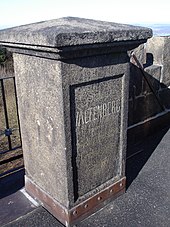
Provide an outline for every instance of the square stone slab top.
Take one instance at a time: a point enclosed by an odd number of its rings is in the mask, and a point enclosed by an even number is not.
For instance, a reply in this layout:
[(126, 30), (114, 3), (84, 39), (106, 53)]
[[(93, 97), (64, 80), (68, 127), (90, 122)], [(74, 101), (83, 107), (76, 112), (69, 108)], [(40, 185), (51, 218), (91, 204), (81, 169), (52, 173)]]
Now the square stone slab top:
[(152, 30), (148, 28), (117, 23), (100, 21), (96, 20), (79, 18), (75, 17), (66, 17), (57, 19), (26, 25), (21, 26), (7, 29), (0, 30), (0, 45), (9, 44), (15, 44), (36, 46), (49, 47), (55, 48), (60, 47), (80, 45), (91, 44), (110, 43), (114, 42), (129, 41), (142, 40), (146, 40), (152, 36)]

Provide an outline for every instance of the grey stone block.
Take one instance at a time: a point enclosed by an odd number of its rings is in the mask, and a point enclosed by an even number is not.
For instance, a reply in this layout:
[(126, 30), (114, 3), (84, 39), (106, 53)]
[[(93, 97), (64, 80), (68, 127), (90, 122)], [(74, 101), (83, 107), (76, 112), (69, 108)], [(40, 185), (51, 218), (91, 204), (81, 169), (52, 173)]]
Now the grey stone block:
[(164, 56), (163, 61), (163, 71), (162, 80), (161, 82), (167, 86), (170, 86), (170, 37), (164, 37), (164, 53), (163, 58)]
[(146, 46), (146, 53), (148, 53), (152, 54), (153, 58), (153, 64), (158, 65), (163, 65), (163, 60), (164, 56), (163, 58), (164, 52), (164, 37), (153, 37), (150, 39), (148, 39)]
[(153, 55), (153, 63), (156, 64), (161, 65), (163, 66), (162, 71), (161, 80), (160, 78), (161, 83), (162, 83), (166, 86), (170, 86), (170, 60), (169, 62), (170, 54), (170, 37), (166, 36), (168, 37), (154, 37), (149, 40), (148, 40), (147, 44), (147, 48), (146, 49), (147, 53), (149, 53)]
[(152, 93), (152, 89), (151, 91), (149, 84), (148, 86), (148, 82), (149, 82), (149, 83), (154, 91), (157, 92), (160, 88), (160, 83), (162, 68), (162, 66), (158, 65), (153, 65), (146, 67), (144, 70), (145, 75), (148, 81), (147, 83), (147, 81), (143, 77), (143, 94), (150, 93)]
[(14, 63), (17, 89), (19, 110), (21, 131), (23, 152), (24, 152), (24, 162), (27, 175), (42, 188), (50, 194), (53, 198), (58, 199), (60, 203), (67, 204), (68, 199), (67, 176), (65, 152), (65, 143), (63, 115), (62, 81), (60, 71), (60, 62), (24, 55), (14, 54)]
[(116, 42), (127, 41), (145, 40), (152, 36), (152, 30), (148, 28), (144, 28), (142, 27), (122, 24), (86, 19), (70, 17), (66, 17), (55, 20), (46, 21), (38, 23), (12, 28), (1, 30), (0, 35), (0, 41), (3, 42), (21, 44), (25, 44), (41, 46), (52, 47), (58, 47), (89, 44), (102, 43)]
[(134, 53), (141, 65), (147, 64), (146, 63), (146, 51), (145, 44), (141, 44), (140, 46), (134, 49)]
[(67, 226), (82, 216), (89, 215), (91, 211), (123, 193), (125, 189), (125, 172), (126, 138), (128, 111), (129, 63), (128, 51), (145, 42), (153, 34), (150, 29), (112, 23), (76, 18), (63, 18), (61, 19), (38, 23), (0, 31), (0, 43), (14, 52), (14, 65), (17, 89), (22, 140), (26, 173), (26, 188), (31, 195), (37, 197), (49, 211)]

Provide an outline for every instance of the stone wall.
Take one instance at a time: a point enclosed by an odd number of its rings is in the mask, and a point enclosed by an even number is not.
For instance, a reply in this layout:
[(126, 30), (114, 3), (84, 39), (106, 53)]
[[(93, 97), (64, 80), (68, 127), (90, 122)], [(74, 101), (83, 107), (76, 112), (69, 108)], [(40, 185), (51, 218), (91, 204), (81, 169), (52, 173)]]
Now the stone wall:
[[(141, 46), (134, 50), (135, 55), (143, 68), (143, 70), (141, 69), (134, 59), (132, 59), (130, 69), (131, 70), (129, 96), (129, 122), (128, 120), (129, 129), (134, 135), (136, 142), (139, 138), (139, 136), (149, 135), (155, 129), (151, 123), (152, 121), (157, 124), (157, 130), (161, 129), (161, 127), (165, 127), (168, 123), (169, 117), (170, 103), (170, 40), (170, 36), (166, 37), (154, 37), (148, 40), (146, 44)], [(165, 115), (165, 122), (158, 123), (157, 119), (163, 118)], [(138, 133), (136, 133), (135, 128), (138, 128)], [(130, 141), (133, 143), (135, 141)]]

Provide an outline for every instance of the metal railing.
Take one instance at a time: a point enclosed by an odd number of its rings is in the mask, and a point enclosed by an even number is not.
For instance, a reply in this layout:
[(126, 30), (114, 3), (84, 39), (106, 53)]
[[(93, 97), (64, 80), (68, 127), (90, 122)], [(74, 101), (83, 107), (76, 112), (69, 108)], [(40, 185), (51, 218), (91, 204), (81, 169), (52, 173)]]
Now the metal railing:
[(20, 167), (23, 166), (23, 160), (21, 160), (20, 164), (18, 160), (16, 165), (16, 160), (21, 159), (22, 159), (22, 148), (20, 131), (19, 120), (18, 109), (17, 98), (15, 82), (15, 77), (12, 77), (8, 78), (0, 79), (0, 176), (5, 173)]

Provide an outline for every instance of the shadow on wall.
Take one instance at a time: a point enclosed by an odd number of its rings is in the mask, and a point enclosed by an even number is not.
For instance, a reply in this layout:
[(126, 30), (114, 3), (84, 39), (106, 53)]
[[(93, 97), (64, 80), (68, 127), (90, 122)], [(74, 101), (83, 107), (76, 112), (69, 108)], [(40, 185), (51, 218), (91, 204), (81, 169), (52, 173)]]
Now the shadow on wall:
[(164, 136), (170, 126), (170, 90), (167, 84), (161, 82), (162, 69), (162, 65), (153, 65), (153, 55), (148, 52), (146, 64), (144, 65), (145, 69), (143, 70), (139, 68), (135, 65), (131, 64), (130, 88), (129, 91), (129, 122), (127, 144), (128, 145), (127, 152), (126, 174), (127, 178), (127, 187), (129, 187), (132, 182), (137, 176)]
[(152, 65), (152, 56), (153, 55), (149, 54), (147, 60), (147, 66), (145, 63), (146, 69), (142, 70), (133, 64), (131, 64), (131, 74), (130, 78), (129, 97), (129, 116), (128, 127), (132, 127), (137, 124), (140, 124), (147, 120), (150, 120), (150, 118), (157, 117), (170, 110), (170, 90), (167, 84), (161, 82), (162, 69), (162, 65)]
[(11, 174), (4, 176), (0, 178), (0, 199), (9, 195), (13, 193), (14, 193), (19, 190), (23, 187), (24, 187), (24, 179), (25, 171), (26, 170), (22, 169), (17, 171)]

